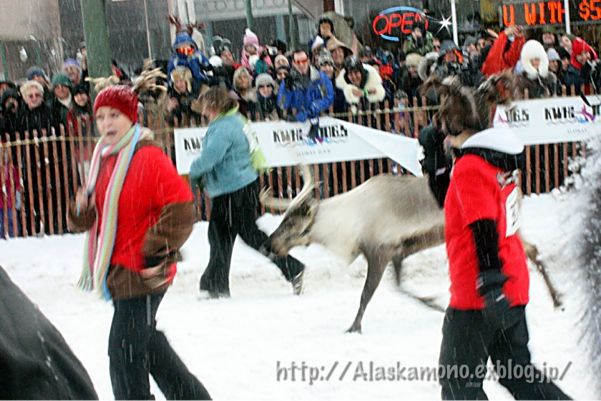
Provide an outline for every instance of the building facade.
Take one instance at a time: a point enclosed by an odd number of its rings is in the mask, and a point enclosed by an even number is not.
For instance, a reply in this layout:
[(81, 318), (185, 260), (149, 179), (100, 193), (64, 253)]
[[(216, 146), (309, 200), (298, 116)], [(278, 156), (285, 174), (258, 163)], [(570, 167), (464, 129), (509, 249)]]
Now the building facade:
[(11, 0), (0, 0), (0, 78), (4, 79), (15, 80), (25, 76), (26, 70), (33, 65), (39, 65), (47, 71), (55, 69), (62, 61), (61, 50), (62, 46), (61, 29), (59, 22), (59, 7), (58, 0), (21, 0), (17, 1)]

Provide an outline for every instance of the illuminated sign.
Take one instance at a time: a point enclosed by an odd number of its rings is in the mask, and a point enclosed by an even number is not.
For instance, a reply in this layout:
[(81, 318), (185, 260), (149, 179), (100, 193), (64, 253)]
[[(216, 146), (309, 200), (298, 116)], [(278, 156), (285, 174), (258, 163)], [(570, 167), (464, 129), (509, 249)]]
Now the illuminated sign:
[(421, 23), (427, 31), (429, 25), (429, 21), (423, 11), (416, 8), (405, 6), (399, 6), (386, 9), (380, 12), (373, 20), (372, 25), (372, 29), (375, 34), (386, 40), (397, 42), (404, 40), (405, 37), (411, 33), (414, 24)]
[[(515, 1), (504, 1), (502, 8), (502, 22), (504, 26), (518, 25), (529, 26), (556, 25), (565, 25), (565, 12), (563, 0), (539, 1), (531, 1), (517, 0)], [(570, 17), (571, 23), (579, 24), (594, 23), (601, 23), (601, 0), (570, 0), (569, 5)]]

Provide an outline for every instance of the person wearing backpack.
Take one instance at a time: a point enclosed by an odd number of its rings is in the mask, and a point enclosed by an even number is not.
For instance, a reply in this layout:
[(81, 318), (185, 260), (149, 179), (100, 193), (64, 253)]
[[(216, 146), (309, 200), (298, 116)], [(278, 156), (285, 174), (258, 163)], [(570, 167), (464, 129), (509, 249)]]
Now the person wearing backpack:
[(226, 89), (214, 86), (199, 98), (201, 112), (209, 121), (208, 131), (203, 139), (202, 152), (193, 162), (190, 169), (190, 179), (193, 184), (203, 187), (211, 199), (211, 214), (208, 231), (208, 236), (211, 250), (208, 264), (200, 280), (200, 292), (207, 291), (211, 297), (230, 297), (229, 276), (232, 252), (235, 240), (238, 235), (251, 247), (264, 253), (277, 265), (286, 279), (292, 284), (294, 294), (299, 295), (303, 288), (304, 265), (296, 259), (290, 256), (282, 257), (276, 256), (265, 249), (268, 237), (256, 224), (259, 205), (258, 160), (262, 159), (262, 154), (250, 136), (254, 136), (246, 119), (239, 114), (237, 101), (229, 96)]

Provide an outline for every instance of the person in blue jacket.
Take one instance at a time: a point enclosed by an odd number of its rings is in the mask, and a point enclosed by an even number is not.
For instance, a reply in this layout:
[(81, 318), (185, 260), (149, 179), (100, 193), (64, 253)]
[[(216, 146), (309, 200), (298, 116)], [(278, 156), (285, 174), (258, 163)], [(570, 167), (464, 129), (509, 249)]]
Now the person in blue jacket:
[(293, 61), (291, 71), (287, 78), (280, 83), (280, 89), (278, 97), (278, 103), (281, 109), (287, 111), (288, 120), (302, 122), (309, 120), (311, 124), (310, 137), (314, 138), (317, 133), (319, 121), (318, 118), (321, 112), (328, 110), (334, 101), (334, 89), (330, 78), (323, 72), (321, 72), (311, 65), (307, 53), (303, 50), (296, 50), (293, 54)]
[(294, 294), (299, 295), (302, 291), (304, 265), (291, 256), (280, 257), (268, 252), (268, 236), (256, 226), (259, 207), (259, 187), (257, 171), (252, 167), (249, 142), (244, 131), (245, 121), (238, 111), (237, 101), (230, 97), (226, 89), (221, 87), (213, 87), (200, 97), (201, 111), (210, 123), (202, 144), (202, 153), (193, 162), (190, 169), (190, 179), (192, 183), (200, 183), (211, 199), (211, 213), (208, 231), (210, 247), (210, 256), (208, 264), (200, 280), (200, 291), (207, 291), (211, 297), (230, 297), (229, 272), (234, 242), (238, 234), (251, 247), (267, 255), (278, 267), (287, 280), (292, 283)]
[(193, 92), (198, 93), (203, 83), (207, 83), (208, 79), (205, 71), (211, 69), (208, 59), (198, 48), (196, 43), (187, 31), (182, 31), (177, 34), (172, 48), (173, 52), (169, 61), (167, 75), (171, 78), (171, 72), (177, 67), (187, 67), (192, 73), (193, 82), (192, 85)]

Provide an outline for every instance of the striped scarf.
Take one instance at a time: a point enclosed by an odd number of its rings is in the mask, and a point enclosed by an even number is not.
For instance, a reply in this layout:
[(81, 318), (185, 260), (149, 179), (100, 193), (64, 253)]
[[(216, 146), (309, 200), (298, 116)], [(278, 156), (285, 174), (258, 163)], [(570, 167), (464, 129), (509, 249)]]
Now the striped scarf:
[(152, 135), (148, 130), (142, 131), (140, 125), (136, 124), (116, 143), (111, 145), (107, 145), (103, 136), (95, 147), (92, 158), (85, 192), (90, 200), (95, 194), (95, 188), (101, 164), (102, 158), (117, 154), (117, 160), (109, 181), (105, 195), (101, 222), (96, 219), (92, 228), (88, 231), (84, 251), (84, 264), (78, 286), (85, 291), (98, 290), (100, 296), (107, 300), (112, 299), (106, 282), (117, 229), (118, 204), (123, 184), (138, 141)]

